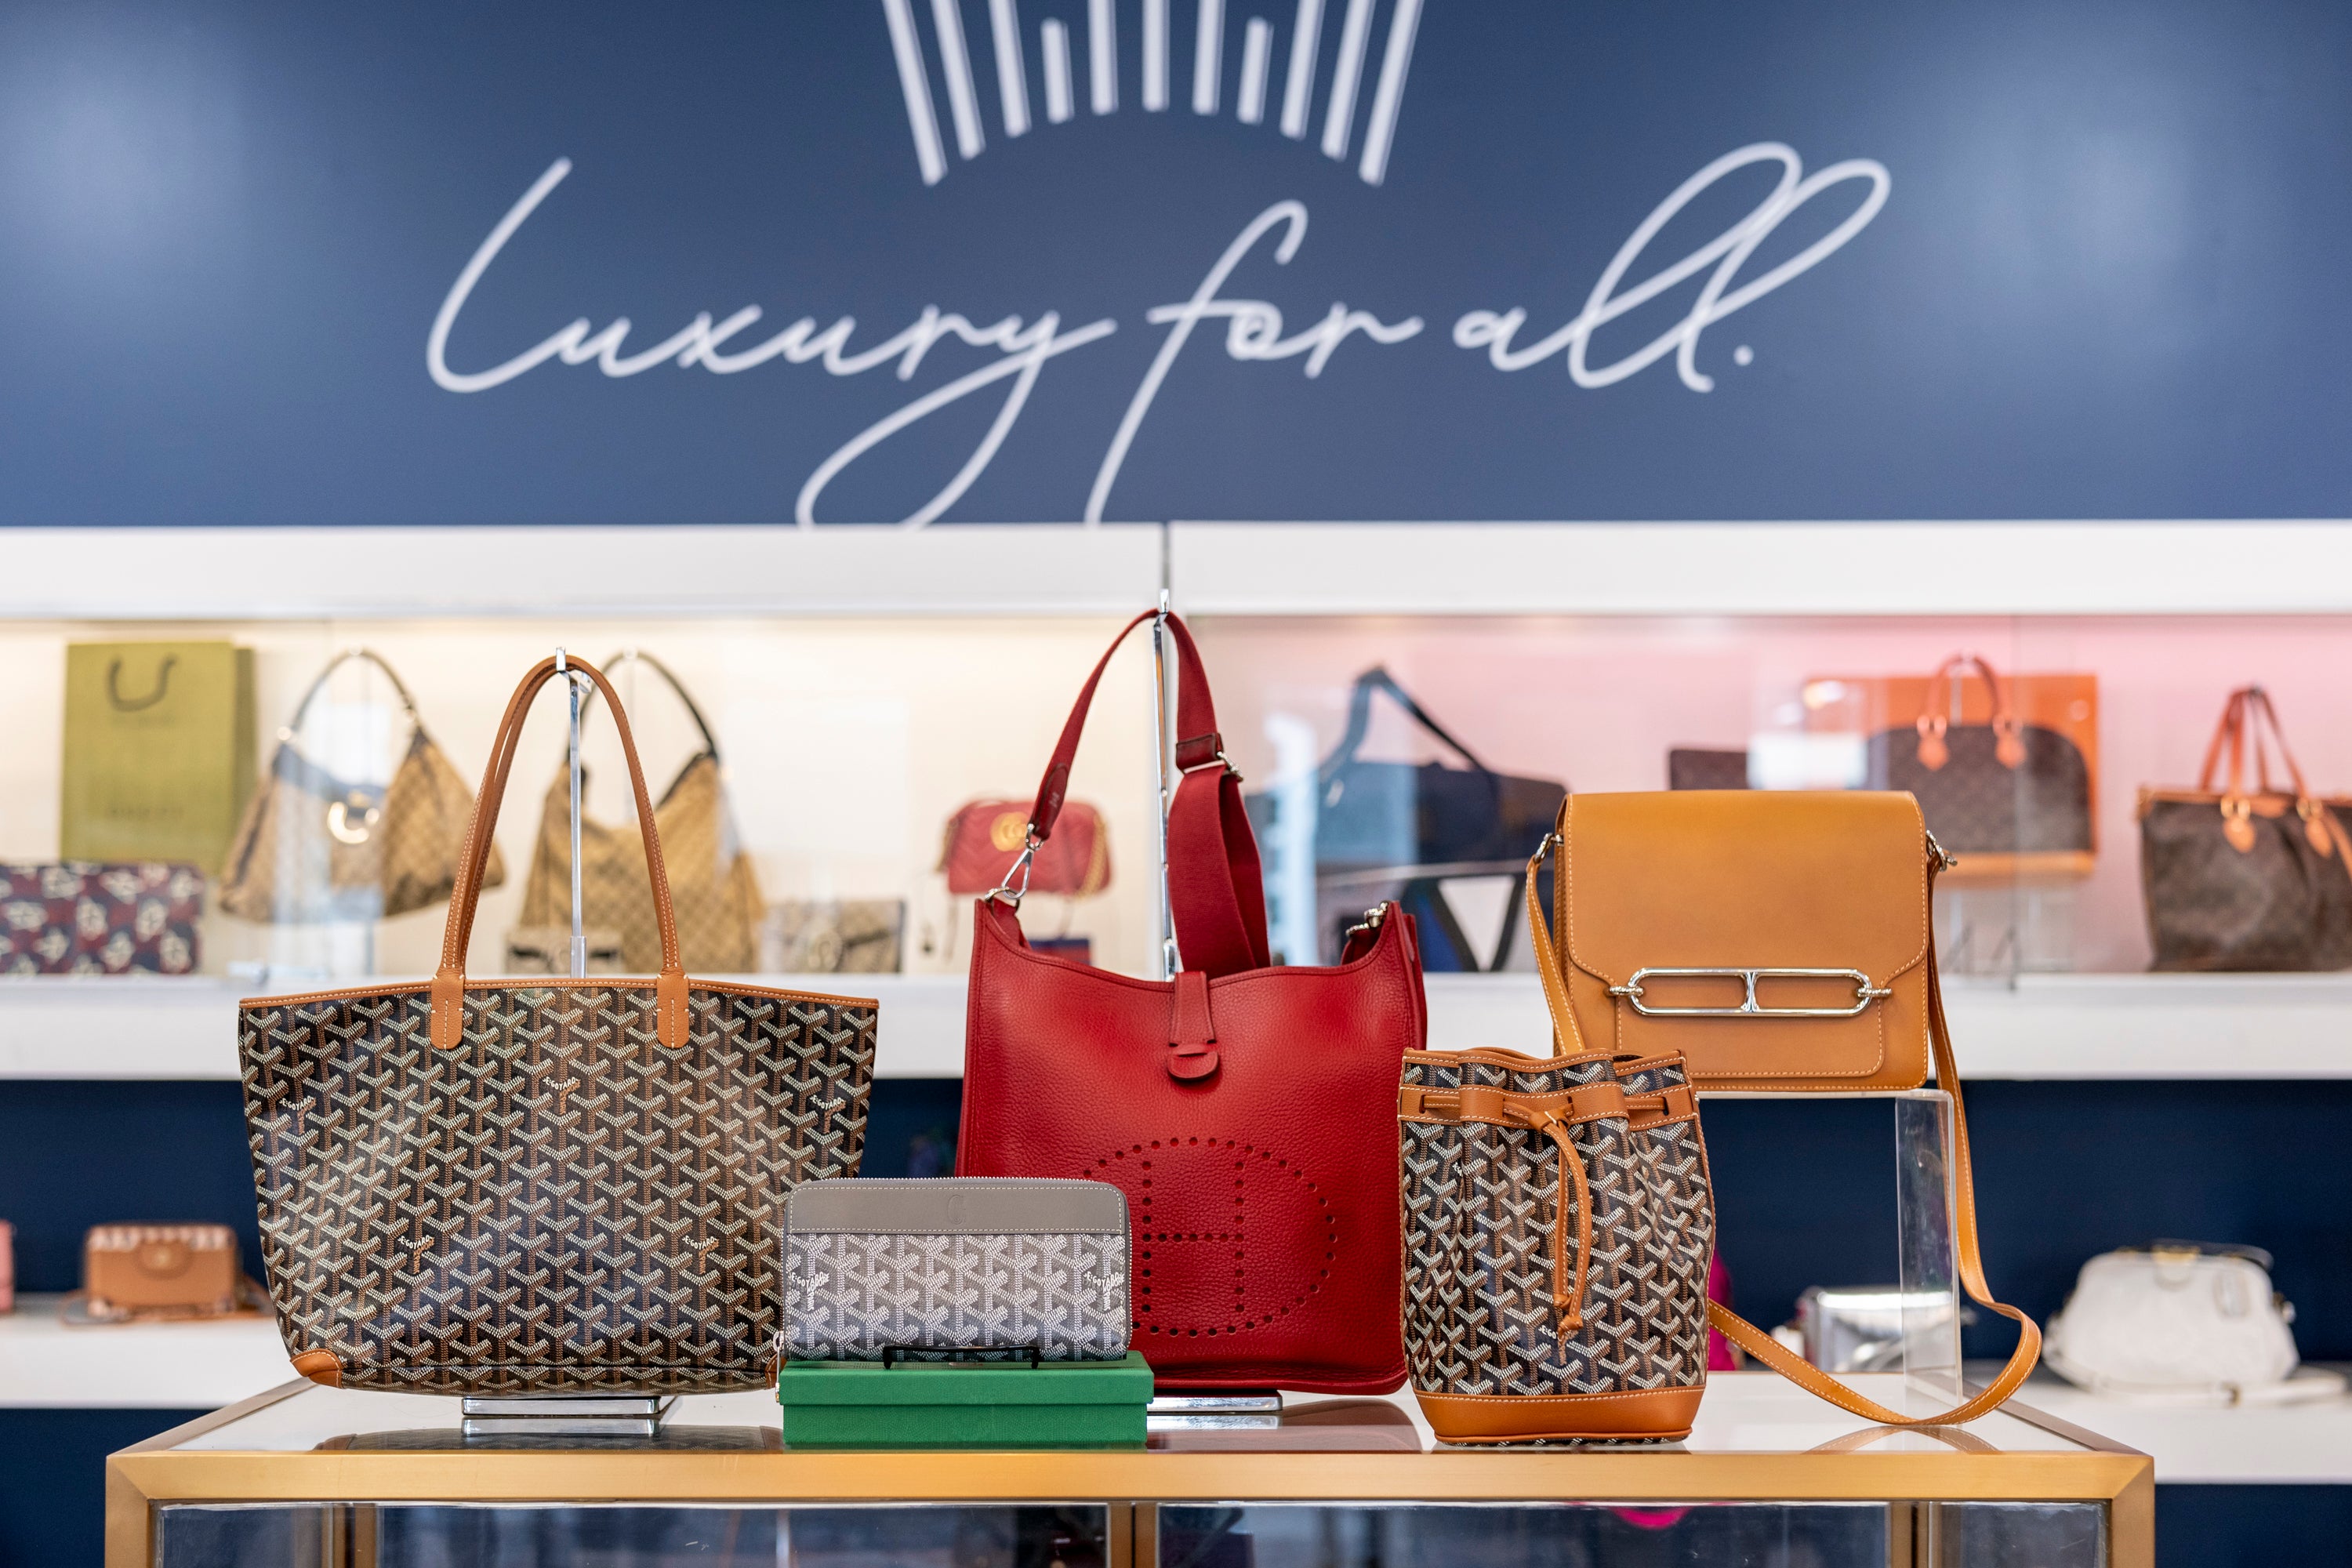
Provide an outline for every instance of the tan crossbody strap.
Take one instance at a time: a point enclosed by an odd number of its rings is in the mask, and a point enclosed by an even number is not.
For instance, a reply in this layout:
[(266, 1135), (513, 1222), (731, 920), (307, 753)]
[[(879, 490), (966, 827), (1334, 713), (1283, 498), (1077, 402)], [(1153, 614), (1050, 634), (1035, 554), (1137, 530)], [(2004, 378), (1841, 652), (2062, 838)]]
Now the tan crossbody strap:
[[(1930, 1042), (1937, 1082), (1951, 1095), (1954, 1141), (1950, 1164), (1955, 1181), (1955, 1237), (1960, 1282), (1971, 1300), (2019, 1324), (2019, 1342), (2007, 1365), (1990, 1385), (1962, 1404), (1935, 1415), (1908, 1417), (1860, 1395), (1719, 1303), (1706, 1304), (1711, 1325), (1743, 1351), (1814, 1394), (1854, 1415), (1887, 1426), (1916, 1427), (1961, 1424), (1990, 1413), (2012, 1396), (2038, 1363), (2042, 1342), (2039, 1328), (2023, 1311), (1993, 1300), (1979, 1257), (1973, 1194), (1972, 1165), (1958, 1075), (1948, 1036), (1930, 931), (1927, 992)], [(1564, 1054), (1582, 1054), (1586, 1048), (1570, 1005), (1566, 982), (1536, 883), (1542, 862), (1561, 841), (1556, 833), (1548, 836), (1528, 863), (1525, 884), (1528, 922), (1547, 1002)], [(1929, 882), (1942, 865), (1941, 857), (1929, 850)]]

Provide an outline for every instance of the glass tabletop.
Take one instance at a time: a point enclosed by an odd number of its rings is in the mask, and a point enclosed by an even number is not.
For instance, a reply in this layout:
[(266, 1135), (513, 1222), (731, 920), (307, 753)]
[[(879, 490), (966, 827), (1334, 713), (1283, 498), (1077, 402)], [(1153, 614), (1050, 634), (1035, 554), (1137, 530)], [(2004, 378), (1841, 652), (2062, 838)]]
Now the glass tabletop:
[[(2095, 1440), (2016, 1405), (1963, 1426), (1923, 1432), (1883, 1428), (1847, 1415), (1768, 1372), (1713, 1373), (1689, 1439), (1678, 1444), (1641, 1447), (1698, 1454), (1790, 1454), (1865, 1448), (1868, 1452), (2079, 1453), (2094, 1451)], [(306, 1386), (166, 1445), (165, 1451), (290, 1453), (323, 1449), (464, 1449), (498, 1446), (499, 1439), (466, 1439), (459, 1398)], [(1373, 1399), (1287, 1394), (1279, 1421), (1271, 1425), (1153, 1430), (1147, 1447), (1162, 1452), (1426, 1452), (1440, 1449), (1408, 1392)], [(772, 1392), (681, 1396), (669, 1409), (661, 1436), (650, 1439), (531, 1439), (531, 1447), (601, 1448), (635, 1443), (649, 1447), (781, 1449), (778, 1409)], [(1893, 1373), (1850, 1377), (1856, 1391), (1885, 1405), (1922, 1398)]]

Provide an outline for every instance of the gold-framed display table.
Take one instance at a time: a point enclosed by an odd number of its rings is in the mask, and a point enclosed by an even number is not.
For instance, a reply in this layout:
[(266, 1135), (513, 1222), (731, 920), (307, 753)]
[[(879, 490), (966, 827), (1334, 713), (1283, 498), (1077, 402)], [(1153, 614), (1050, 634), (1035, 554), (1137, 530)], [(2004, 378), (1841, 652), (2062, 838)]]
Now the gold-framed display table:
[[(784, 1448), (772, 1396), (755, 1394), (682, 1398), (656, 1438), (464, 1437), (458, 1400), (289, 1384), (111, 1456), (108, 1468), (108, 1568), (383, 1568), (495, 1563), (502, 1568), (699, 1563), (818, 1568), (1579, 1568), (1587, 1563), (1696, 1562), (1891, 1565), (2036, 1563), (2045, 1568), (2146, 1568), (2153, 1562), (2153, 1464), (2147, 1457), (2021, 1405), (1938, 1434), (1895, 1431), (1859, 1423), (1766, 1373), (1715, 1375), (1690, 1440), (1671, 1447), (1468, 1449), (1435, 1446), (1405, 1394), (1384, 1400), (1290, 1396), (1279, 1426), (1158, 1432), (1139, 1449), (846, 1451)], [(1853, 1380), (1881, 1402), (1903, 1398), (1896, 1378)]]

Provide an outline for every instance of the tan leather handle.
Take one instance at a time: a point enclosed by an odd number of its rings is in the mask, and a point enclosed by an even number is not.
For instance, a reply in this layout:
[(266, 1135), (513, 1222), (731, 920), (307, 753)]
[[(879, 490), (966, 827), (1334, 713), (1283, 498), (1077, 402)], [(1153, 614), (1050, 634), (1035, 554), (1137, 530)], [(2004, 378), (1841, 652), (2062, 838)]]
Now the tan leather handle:
[[(1952, 1098), (1954, 1145), (1949, 1154), (1954, 1193), (1955, 1237), (1960, 1282), (1973, 1301), (2018, 1323), (2020, 1341), (2007, 1365), (1991, 1384), (1964, 1403), (1933, 1416), (1906, 1416), (1870, 1401), (1806, 1362), (1719, 1303), (1708, 1302), (1708, 1320), (1726, 1338), (1810, 1393), (1864, 1418), (1893, 1427), (1935, 1426), (1969, 1422), (1996, 1409), (2016, 1392), (2039, 1362), (2042, 1340), (2038, 1327), (2023, 1311), (1993, 1300), (1982, 1270), (1974, 1204), (1972, 1169), (1959, 1077), (1949, 1040), (1931, 932), (1927, 968), (1929, 1035), (1937, 1081)], [(1552, 936), (1534, 885), (1543, 860), (1562, 840), (1568, 804), (1563, 802), (1559, 821), (1529, 861), (1526, 881), (1529, 932), (1553, 1024), (1565, 1050), (1579, 1054), (1584, 1049)], [(1924, 847), (1931, 886), (1942, 858)]]
[(1922, 712), (1937, 708), (1940, 690), (1943, 708), (1948, 710), (1957, 705), (1958, 683), (1963, 671), (1973, 670), (1988, 688), (1992, 706), (1992, 721), (1996, 728), (2014, 728), (2015, 721), (2006, 689), (1989, 662), (1974, 652), (1964, 652), (1948, 657), (1929, 679)]
[(2212, 793), (2217, 781), (2219, 766), (2225, 753), (2229, 759), (2231, 771), (2225, 793), (2233, 798), (2242, 792), (2242, 742), (2247, 693), (2250, 689), (2241, 688), (2231, 692), (2200, 767), (2198, 788), (2200, 793)]
[[(465, 963), (494, 828), (523, 725), (534, 696), (558, 671), (552, 656), (534, 666), (517, 688), (501, 720), (467, 833), (449, 907), (440, 965), (431, 984), (431, 1042), (436, 1049), (455, 1049), (462, 1044)], [(625, 711), (605, 675), (583, 660), (566, 659), (567, 668), (585, 675), (604, 695), (611, 710), (630, 776), (655, 902), (662, 965), (656, 980), (657, 1038), (663, 1046), (676, 1049), (686, 1042), (688, 994), (669, 883), (662, 856), (653, 806)]]
[(1991, 727), (1996, 734), (1996, 760), (2011, 771), (2023, 765), (2026, 753), (2019, 724), (2010, 706), (2007, 691), (1990, 665), (1979, 655), (1963, 652), (1946, 659), (1929, 679), (1915, 727), (1919, 738), (1918, 760), (1931, 770), (1941, 768), (1949, 756), (1946, 738), (1953, 712), (1958, 710), (1961, 671), (1973, 669), (1988, 688), (1991, 704)]
[(2312, 798), (2305, 779), (2292, 753), (2274, 708), (2265, 689), (2258, 685), (2244, 689), (2245, 710), (2245, 733), (2255, 748), (2260, 788), (2266, 794), (2271, 793), (2266, 754), (2263, 748), (2263, 735), (2265, 730), (2276, 746), (2298, 802)]

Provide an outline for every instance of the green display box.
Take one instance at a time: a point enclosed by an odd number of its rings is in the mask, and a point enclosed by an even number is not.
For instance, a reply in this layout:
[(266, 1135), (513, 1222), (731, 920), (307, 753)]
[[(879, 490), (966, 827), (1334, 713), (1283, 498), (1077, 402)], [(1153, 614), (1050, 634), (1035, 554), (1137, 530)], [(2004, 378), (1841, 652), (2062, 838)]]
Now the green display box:
[(1139, 1354), (1131, 1351), (1119, 1362), (973, 1363), (926, 1362), (787, 1362), (777, 1378), (782, 1437), (787, 1446), (886, 1447), (1141, 1446), (1146, 1437), (1146, 1408), (1152, 1395), (1153, 1373)]

